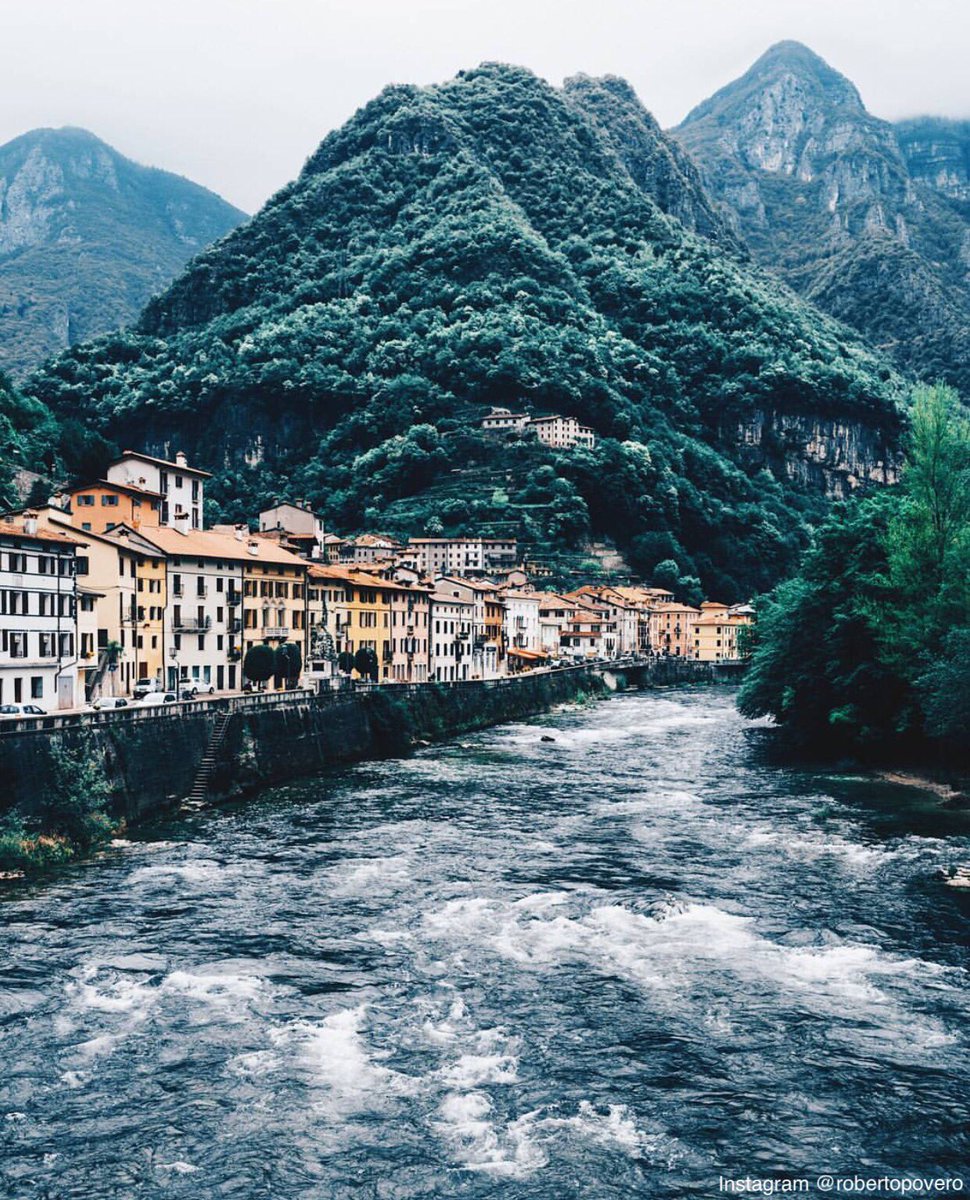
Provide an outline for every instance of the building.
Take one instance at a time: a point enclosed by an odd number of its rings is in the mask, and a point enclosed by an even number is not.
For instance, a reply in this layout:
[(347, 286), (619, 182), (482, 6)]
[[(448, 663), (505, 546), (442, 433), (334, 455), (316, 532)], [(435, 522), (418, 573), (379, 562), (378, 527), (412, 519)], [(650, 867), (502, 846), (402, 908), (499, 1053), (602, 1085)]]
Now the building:
[(339, 551), (340, 562), (348, 564), (369, 564), (392, 559), (404, 549), (400, 543), (386, 536), (366, 533), (345, 541)]
[(322, 519), (302, 502), (292, 503), (286, 502), (271, 507), (260, 512), (258, 522), (260, 535), (275, 535), (278, 542), (307, 560), (325, 561), (325, 533)]
[(650, 641), (651, 651), (656, 654), (673, 657), (693, 657), (693, 625), (702, 614), (699, 608), (671, 601), (657, 603), (653, 608), (650, 615)]
[[(146, 665), (140, 658), (138, 635), (138, 582), (141, 558), (146, 551), (138, 533), (123, 527), (102, 533), (78, 529), (74, 522), (79, 518), (76, 510), (65, 510), (53, 505), (38, 509), (38, 519), (44, 528), (61, 531), (77, 540), (76, 570), (79, 601), (84, 626), (79, 664), (79, 697), (89, 701), (103, 696), (128, 695), (139, 678), (145, 678)], [(137, 544), (117, 534), (125, 530)], [(93, 628), (93, 645), (87, 640)], [(148, 553), (158, 555), (157, 550), (149, 549)]]
[(531, 419), (527, 428), (533, 431), (540, 442), (553, 448), (566, 449), (582, 446), (592, 449), (595, 445), (595, 434), (592, 428), (580, 424), (573, 416), (550, 415)]
[(472, 634), (474, 622), (474, 600), (463, 598), (452, 591), (436, 591), (430, 597), (431, 613), (430, 660), (429, 673), (431, 680), (438, 682), (456, 682), (469, 680), (472, 661)]
[(499, 589), (491, 583), (455, 576), (438, 576), (435, 581), (435, 594), (454, 597), (472, 604), (472, 620), (470, 642), (470, 662), (469, 679), (495, 679), (501, 676), (504, 657), (502, 651), (502, 632), (504, 624), (504, 609), (497, 594)]
[(235, 690), (243, 684), (242, 665), (249, 647), (262, 642), (278, 645), (288, 641), (297, 643), (306, 661), (306, 561), (272, 541), (251, 536), (245, 526), (236, 527), (233, 533), (185, 528), (179, 529), (162, 526), (147, 539), (166, 559), (167, 581), (165, 628), (165, 684), (174, 688), (176, 681), (202, 688)]
[(560, 650), (563, 655), (577, 659), (615, 657), (617, 652), (617, 635), (615, 622), (611, 618), (609, 606), (593, 599), (573, 600), (573, 607), (565, 625), (560, 632)]
[(559, 657), (561, 653), (561, 636), (576, 606), (573, 602), (558, 593), (548, 592), (535, 592), (539, 605), (540, 648), (552, 657)]
[(539, 593), (509, 588), (504, 591), (505, 615), (504, 642), (509, 653), (516, 649), (538, 652), (542, 647), (540, 624), (540, 602)]
[[(623, 595), (619, 590), (608, 586), (585, 585), (569, 595), (578, 599), (594, 603), (605, 607), (616, 632), (615, 653), (621, 656), (639, 653), (641, 638), (641, 606), (628, 596)], [(647, 638), (649, 627), (647, 610), (644, 623), (647, 627)]]
[(204, 493), (205, 480), (211, 477), (209, 473), (189, 466), (184, 453), (177, 453), (173, 462), (130, 450), (126, 450), (120, 457), (110, 464), (106, 473), (108, 483), (132, 487), (161, 497), (160, 523), (165, 526), (174, 526), (185, 519), (193, 530), (203, 529)]
[(30, 512), (0, 521), (0, 704), (34, 704), (46, 710), (74, 707), (78, 700), (78, 679), (76, 605), (76, 540), (67, 532), (42, 527), (35, 513)]
[(748, 606), (730, 608), (720, 605), (709, 604), (712, 610), (702, 614), (693, 624), (693, 645), (691, 657), (704, 662), (735, 661), (743, 658), (746, 651), (741, 630), (753, 624), (754, 610)]
[(529, 425), (530, 417), (526, 414), (513, 412), (507, 408), (501, 407), (492, 407), (490, 411), (481, 421), (481, 427), (484, 432), (491, 433), (505, 433), (523, 430)]
[(503, 574), (515, 568), (517, 564), (517, 540), (509, 538), (461, 537), (454, 538), (438, 537), (419, 537), (409, 539), (407, 551), (418, 569), (433, 578), (439, 575), (457, 576)]
[(62, 506), (72, 514), (72, 524), (84, 531), (102, 533), (115, 526), (124, 524), (131, 528), (156, 528), (160, 524), (163, 499), (161, 494), (125, 483), (100, 480), (83, 486), (66, 490), (59, 498)]

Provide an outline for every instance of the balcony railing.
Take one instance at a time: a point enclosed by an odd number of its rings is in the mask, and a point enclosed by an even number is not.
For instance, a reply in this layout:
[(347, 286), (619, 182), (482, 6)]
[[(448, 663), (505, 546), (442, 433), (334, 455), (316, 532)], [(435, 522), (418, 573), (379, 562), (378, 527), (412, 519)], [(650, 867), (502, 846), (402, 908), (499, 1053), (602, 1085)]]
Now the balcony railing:
[(289, 637), (290, 631), (288, 627), (278, 626), (264, 626), (261, 632), (264, 638), (275, 639), (285, 639)]
[(207, 616), (203, 618), (193, 617), (182, 617), (173, 622), (173, 629), (180, 632), (205, 632), (212, 628), (212, 618)]
[(235, 607), (242, 603), (242, 596), (240, 592), (231, 589), (226, 595), (226, 602), (229, 607)]

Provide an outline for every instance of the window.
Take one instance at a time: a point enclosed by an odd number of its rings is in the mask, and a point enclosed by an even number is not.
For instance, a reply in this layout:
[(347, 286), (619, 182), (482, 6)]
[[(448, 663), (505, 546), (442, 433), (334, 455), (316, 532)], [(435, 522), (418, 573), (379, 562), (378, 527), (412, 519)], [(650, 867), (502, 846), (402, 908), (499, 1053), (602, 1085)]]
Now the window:
[(43, 698), (44, 695), (43, 676), (32, 676), (30, 682), (31, 699), (37, 700)]
[(117, 507), (119, 502), (117, 495), (104, 494), (101, 498), (101, 502), (103, 507)]
[(85, 507), (94, 506), (95, 502), (95, 498), (94, 495), (88, 494), (81, 494), (76, 497), (76, 502), (79, 507)]
[(85, 555), (76, 557), (76, 574), (86, 576), (89, 572), (89, 557)]
[(54, 657), (55, 653), (54, 634), (47, 632), (41, 632), (39, 636), (40, 646), (40, 657)]

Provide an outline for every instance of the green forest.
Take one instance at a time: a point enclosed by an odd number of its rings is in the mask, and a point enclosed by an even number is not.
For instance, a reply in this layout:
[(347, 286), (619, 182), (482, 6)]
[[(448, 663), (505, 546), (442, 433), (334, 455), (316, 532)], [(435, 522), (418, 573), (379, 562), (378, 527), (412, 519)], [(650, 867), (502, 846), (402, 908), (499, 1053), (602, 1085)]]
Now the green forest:
[[(592, 121), (579, 102), (522, 69), (491, 64), (434, 87), (392, 86), (321, 143), (298, 179), (278, 193), (255, 218), (197, 257), (130, 330), (70, 349), (27, 380), (24, 391), (65, 421), (85, 424), (84, 463), (98, 447), (135, 445), (171, 455), (178, 448), (215, 473), (210, 517), (250, 518), (262, 503), (286, 496), (306, 498), (339, 533), (374, 527), (401, 533), (477, 530), (516, 534), (537, 557), (563, 555), (579, 566), (587, 538), (613, 539), (645, 577), (674, 560), (685, 594), (698, 585), (726, 600), (744, 599), (792, 571), (826, 505), (822, 484), (799, 469), (797, 446), (769, 436), (755, 449), (738, 444), (738, 424), (763, 414), (849, 425), (890, 459), (900, 428), (901, 380), (858, 337), (728, 251), (689, 231), (655, 204), (645, 173), (631, 174), (606, 136), (615, 100), (617, 120), (631, 121), (629, 88), (603, 92)], [(558, 453), (521, 440), (507, 444), (481, 436), (476, 422), (491, 403), (576, 415), (598, 434), (595, 450)], [(667, 177), (666, 204), (676, 208), (672, 188), (695, 186), (688, 171)], [(58, 468), (79, 471), (73, 446), (60, 440)], [(637, 128), (650, 135), (648, 113)]]
[(835, 508), (822, 526), (796, 577), (777, 587), (759, 606), (757, 646), (738, 701), (747, 716), (772, 715), (796, 742), (808, 748), (899, 756), (932, 746), (965, 759), (970, 745), (970, 420), (954, 391), (939, 385), (916, 390), (900, 485)]

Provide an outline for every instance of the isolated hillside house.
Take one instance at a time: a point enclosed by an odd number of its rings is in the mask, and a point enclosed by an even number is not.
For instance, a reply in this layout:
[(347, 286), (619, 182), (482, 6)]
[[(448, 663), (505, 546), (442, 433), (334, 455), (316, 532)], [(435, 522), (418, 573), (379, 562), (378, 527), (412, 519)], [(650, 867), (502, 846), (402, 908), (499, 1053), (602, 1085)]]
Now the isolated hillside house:
[(582, 425), (573, 417), (565, 417), (558, 414), (530, 419), (529, 428), (541, 443), (556, 449), (568, 449), (580, 446), (593, 448), (595, 444), (595, 434), (592, 428)]
[(495, 433), (503, 433), (522, 430), (528, 426), (530, 418), (527, 414), (514, 412), (504, 407), (492, 407), (491, 411), (482, 419), (481, 427), (484, 432)]

